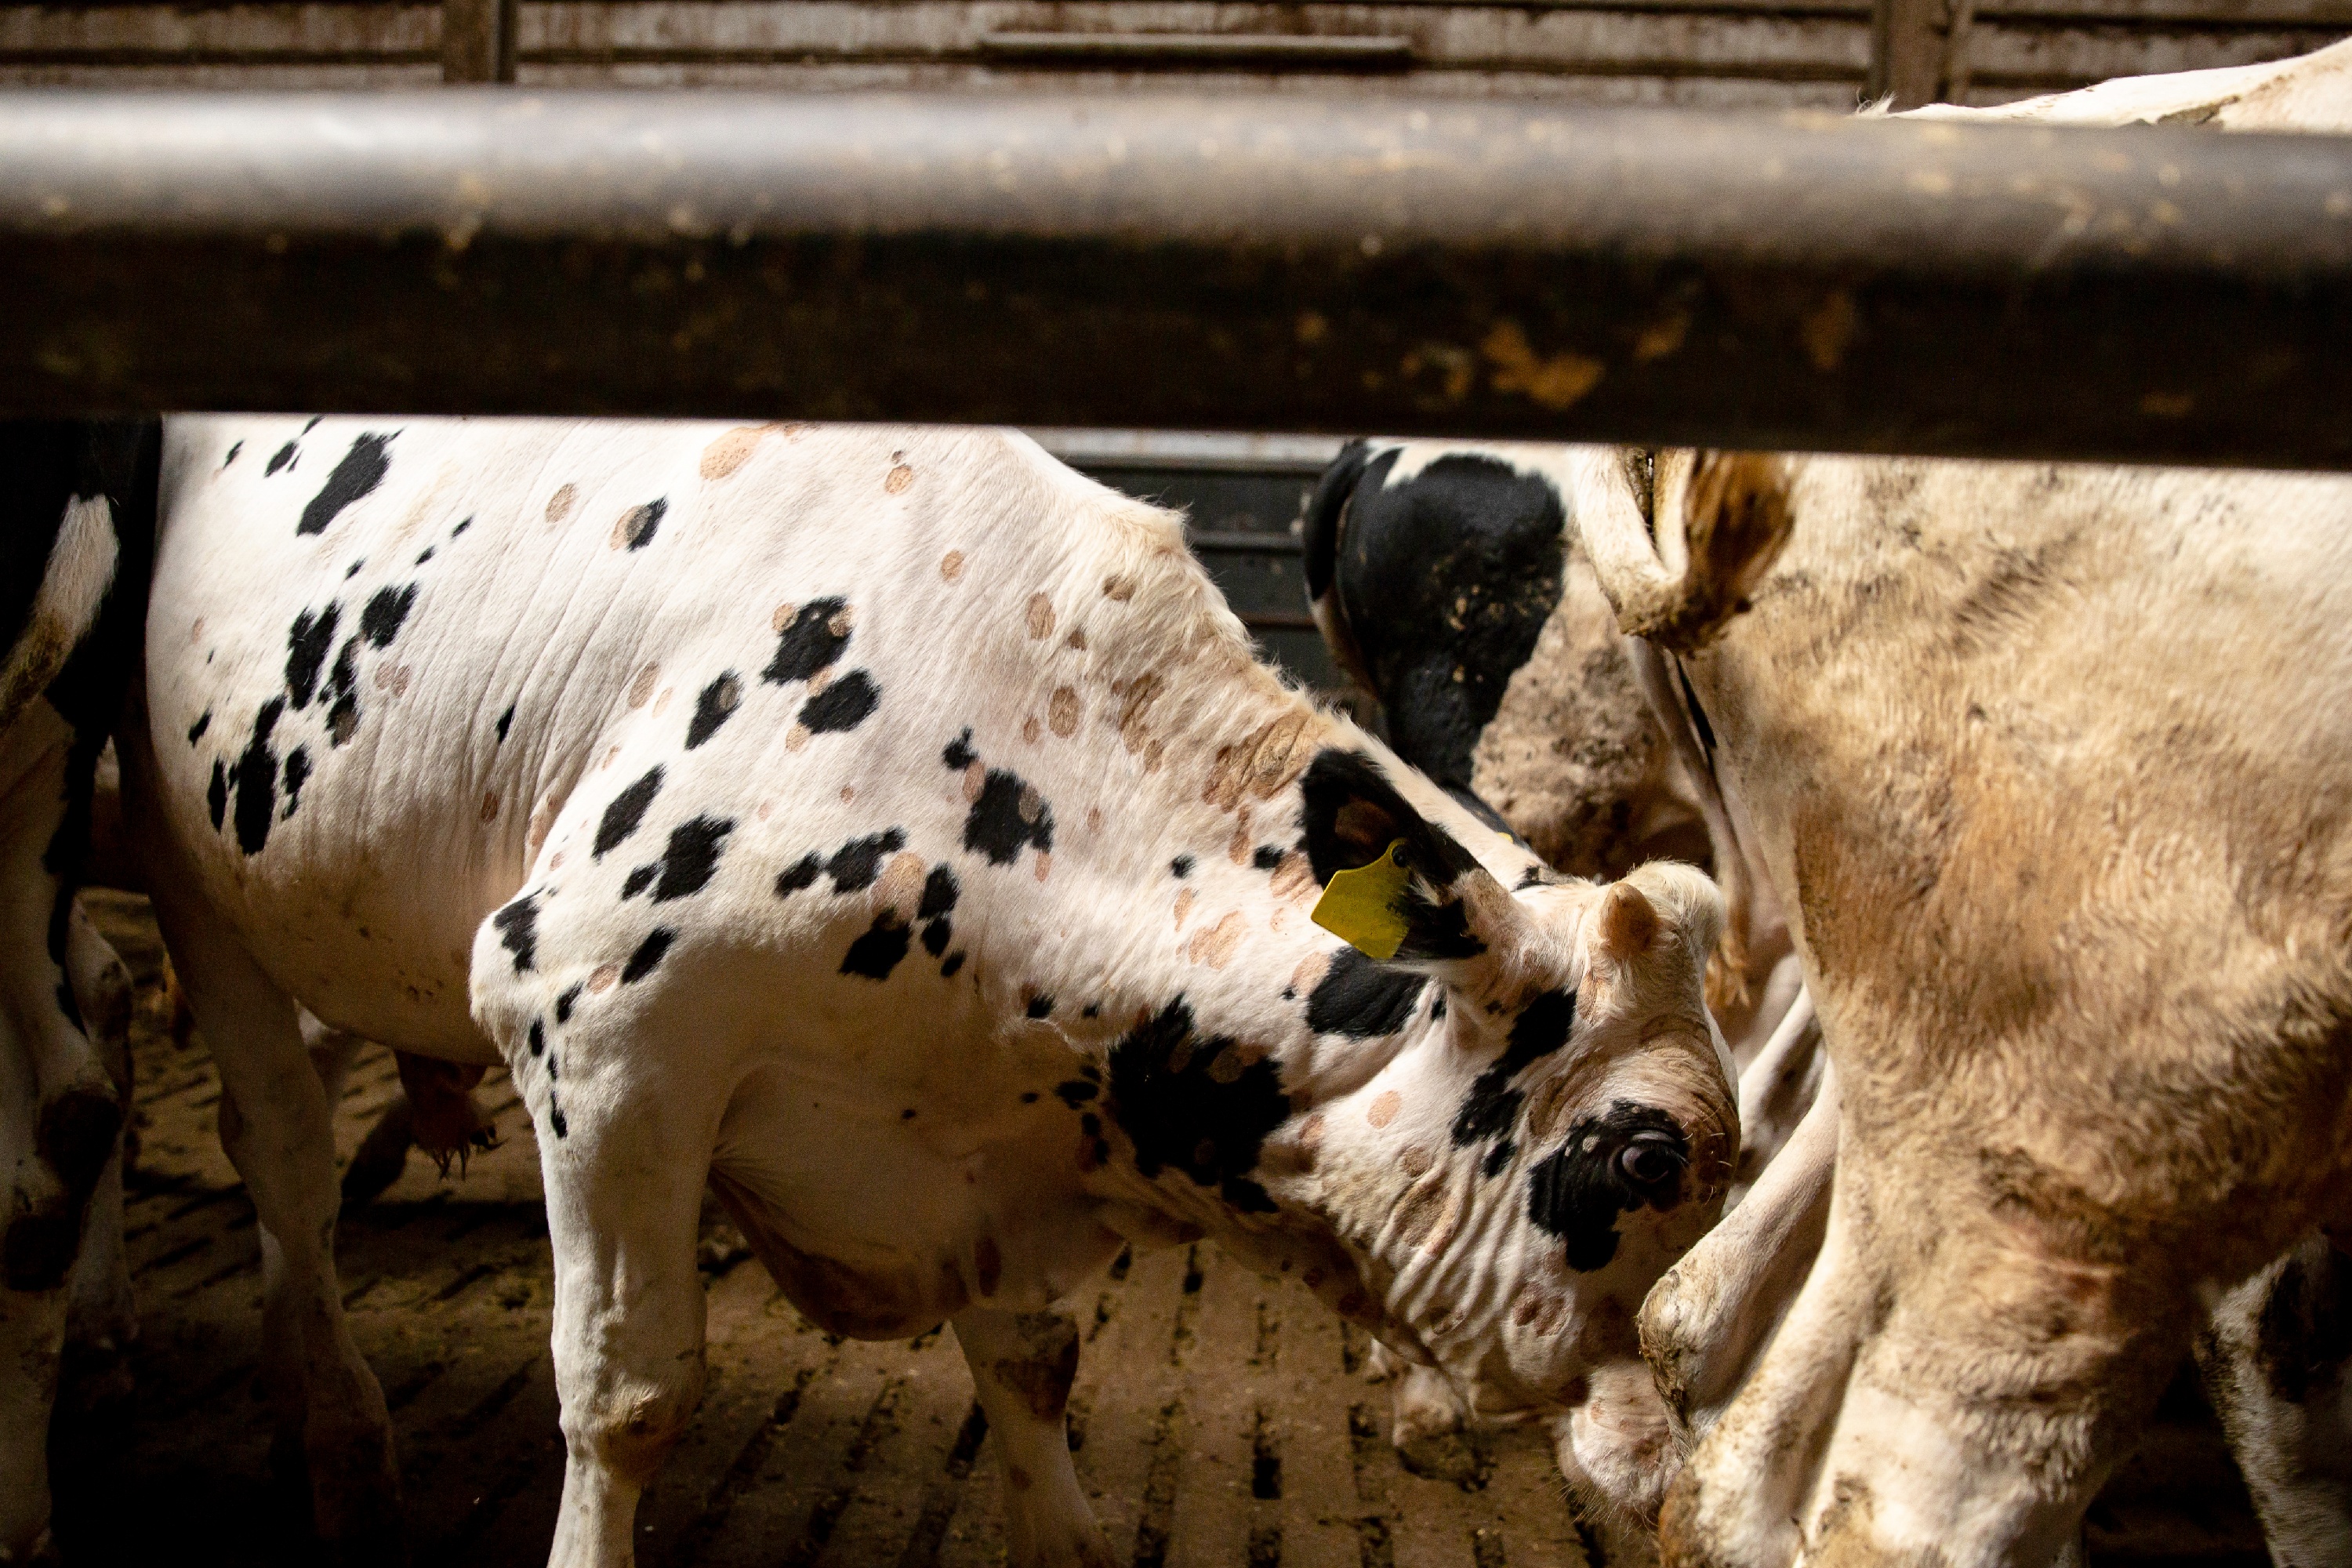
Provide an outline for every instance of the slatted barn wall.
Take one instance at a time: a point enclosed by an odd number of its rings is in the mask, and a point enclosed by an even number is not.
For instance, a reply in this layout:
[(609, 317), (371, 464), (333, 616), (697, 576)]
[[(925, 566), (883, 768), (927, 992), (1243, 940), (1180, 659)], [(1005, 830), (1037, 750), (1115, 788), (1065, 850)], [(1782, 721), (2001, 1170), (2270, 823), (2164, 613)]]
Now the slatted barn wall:
[[(526, 85), (905, 87), (1162, 82), (1176, 68), (1186, 82), (1536, 95), (1586, 100), (1850, 108), (1864, 86), (1871, 64), (1871, 0), (1420, 0), (1401, 4), (1246, 3), (1243, 0), (523, 0), (519, 17), (520, 80)], [(0, 82), (214, 87), (423, 84), (440, 79), (440, 6), (375, 0), (309, 0), (299, 4), (97, 3), (0, 6)], [(2305, 51), (2352, 31), (2350, 0), (1905, 0), (1927, 8), (1938, 37), (1963, 13), (1952, 97), (1990, 103), (2121, 75), (2253, 62)]]

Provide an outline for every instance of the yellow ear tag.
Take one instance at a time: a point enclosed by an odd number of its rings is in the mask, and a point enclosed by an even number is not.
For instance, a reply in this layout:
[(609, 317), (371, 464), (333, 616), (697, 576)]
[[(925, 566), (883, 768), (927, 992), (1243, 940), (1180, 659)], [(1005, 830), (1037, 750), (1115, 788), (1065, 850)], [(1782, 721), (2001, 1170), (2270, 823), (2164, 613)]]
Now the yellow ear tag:
[(1310, 915), (1313, 921), (1370, 957), (1383, 962), (1392, 959), (1408, 931), (1401, 905), (1412, 874), (1399, 859), (1402, 839), (1392, 841), (1381, 857), (1359, 868), (1339, 871), (1332, 877)]

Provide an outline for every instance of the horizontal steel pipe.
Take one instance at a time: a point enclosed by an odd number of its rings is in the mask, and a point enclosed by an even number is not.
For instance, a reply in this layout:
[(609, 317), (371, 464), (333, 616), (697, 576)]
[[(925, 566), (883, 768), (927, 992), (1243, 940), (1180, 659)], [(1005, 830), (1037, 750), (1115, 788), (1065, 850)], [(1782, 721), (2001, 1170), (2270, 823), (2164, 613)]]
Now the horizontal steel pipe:
[(452, 92), (200, 96), (22, 91), (0, 98), (0, 412), (117, 411), (156, 407), (841, 418), (1413, 434), (2352, 468), (2352, 139), (2227, 136), (2167, 127), (2105, 132), (1415, 100), (1161, 94), (1016, 96)]

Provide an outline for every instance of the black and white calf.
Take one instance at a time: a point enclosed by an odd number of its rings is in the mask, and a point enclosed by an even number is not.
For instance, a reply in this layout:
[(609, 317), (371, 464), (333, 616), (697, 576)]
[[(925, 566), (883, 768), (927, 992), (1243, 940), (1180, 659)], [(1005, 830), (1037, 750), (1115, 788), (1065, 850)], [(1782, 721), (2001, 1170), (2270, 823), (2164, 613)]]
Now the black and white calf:
[(44, 1549), (50, 1505), (46, 1445), (68, 1341), (118, 1357), (134, 1327), (121, 1248), (121, 1136), (127, 1092), (128, 976), (74, 902), (88, 838), (91, 773), (135, 661), (152, 519), (157, 439), (155, 427), (12, 421), (0, 425), (0, 1562), (21, 1561)]
[[(833, 1331), (889, 1337), (952, 1321), (1007, 1461), (1009, 1539), (1020, 1564), (1104, 1561), (1061, 1430), (1076, 1341), (1051, 1307), (1123, 1245), (1204, 1237), (1303, 1282), (1410, 1358), (1444, 1364), (1486, 1412), (1541, 1417), (1574, 1406), (1601, 1371), (1638, 1367), (1632, 1317), (1650, 1284), (1717, 1214), (1738, 1137), (1724, 1055), (1700, 1001), (1720, 900), (1697, 873), (1660, 865), (1607, 887), (1561, 879), (1265, 669), (1182, 543), (1179, 519), (1095, 486), (1012, 433), (803, 426), (200, 419), (170, 428), (142, 738), (124, 751), (130, 806), (159, 849), (157, 912), (225, 1079), (225, 1132), (271, 1237), (279, 1418), (306, 1448), (319, 1523), (347, 1542), (385, 1514), (394, 1479), (383, 1400), (342, 1326), (330, 1253), (335, 1198), (325, 1100), (303, 1060), (293, 1004), (411, 1051), (510, 1066), (540, 1135), (557, 1272), (555, 1359), (570, 1457), (555, 1560), (626, 1563), (635, 1498), (695, 1407), (702, 1370), (695, 1215), (708, 1178), (796, 1304)], [(1412, 874), (1391, 898), (1399, 946), (1374, 959), (1310, 923), (1321, 886), (1396, 847)]]

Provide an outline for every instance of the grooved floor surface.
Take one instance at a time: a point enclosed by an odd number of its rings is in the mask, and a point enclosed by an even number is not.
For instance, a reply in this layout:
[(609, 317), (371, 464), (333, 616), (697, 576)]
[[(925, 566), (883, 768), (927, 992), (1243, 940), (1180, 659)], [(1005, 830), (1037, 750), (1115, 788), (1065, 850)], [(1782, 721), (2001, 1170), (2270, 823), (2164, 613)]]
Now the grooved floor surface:
[[(1541, 1434), (1523, 1429), (1444, 1440), (1403, 1462), (1386, 1439), (1388, 1393), (1361, 1375), (1367, 1343), (1297, 1288), (1262, 1279), (1206, 1245), (1124, 1260), (1083, 1300), (1087, 1342), (1073, 1412), (1075, 1458), (1118, 1558), (1144, 1568), (1600, 1568), (1600, 1535), (1570, 1512)], [(710, 1380), (700, 1413), (640, 1508), (639, 1561), (652, 1568), (985, 1568), (1003, 1560), (997, 1474), (966, 1371), (950, 1335), (878, 1343), (836, 1341), (806, 1324), (720, 1227), (705, 1237)], [(254, 1215), (215, 1137), (218, 1086), (200, 1046), (175, 1049), (163, 1028), (159, 949), (142, 899), (99, 891), (91, 911), (142, 981), (134, 1043), (140, 1142), (127, 1225), (142, 1323), (130, 1427), (63, 1475), (58, 1530), (69, 1563), (315, 1563), (320, 1554), (269, 1480), (268, 1417), (253, 1389), (261, 1322)], [(413, 1560), (436, 1564), (530, 1564), (544, 1560), (563, 1471), (549, 1353), (550, 1262), (533, 1144), (502, 1074), (482, 1087), (507, 1142), (449, 1181), (417, 1155), (395, 1186), (341, 1222), (338, 1257), (354, 1331), (381, 1379), (400, 1435)], [(2216, 1568), (2263, 1561), (2241, 1489), (2193, 1408), (2183, 1408), (2110, 1489), (2090, 1522), (2095, 1563)], [(390, 1056), (372, 1049), (353, 1070), (337, 1121), (346, 1156), (397, 1087)]]

